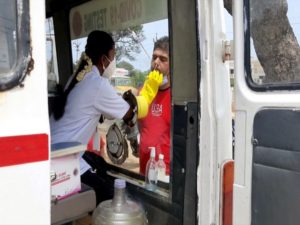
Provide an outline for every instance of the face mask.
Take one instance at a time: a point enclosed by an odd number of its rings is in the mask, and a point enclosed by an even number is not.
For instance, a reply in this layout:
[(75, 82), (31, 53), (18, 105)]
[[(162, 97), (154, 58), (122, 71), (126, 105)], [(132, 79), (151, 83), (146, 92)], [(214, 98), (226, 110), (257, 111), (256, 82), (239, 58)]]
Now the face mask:
[(110, 79), (115, 72), (116, 68), (116, 60), (114, 57), (113, 61), (111, 61), (106, 57), (110, 63), (107, 68), (105, 68), (103, 73), (102, 76), (107, 78)]
[(160, 86), (161, 87), (168, 83), (168, 78), (165, 74), (163, 77), (163, 80)]

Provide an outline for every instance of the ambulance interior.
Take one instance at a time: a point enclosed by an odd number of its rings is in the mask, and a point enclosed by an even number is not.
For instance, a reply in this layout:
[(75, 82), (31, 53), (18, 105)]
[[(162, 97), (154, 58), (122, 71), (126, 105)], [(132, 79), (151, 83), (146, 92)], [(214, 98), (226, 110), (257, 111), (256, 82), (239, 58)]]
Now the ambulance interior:
[[(33, 220), (48, 221), (50, 187), (49, 176), (48, 117), (46, 107), (48, 101), (51, 115), (52, 101), (57, 95), (56, 88), (58, 84), (64, 86), (73, 72), (74, 65), (80, 54), (82, 43), (77, 39), (87, 37), (82, 32), (84, 26), (86, 34), (95, 28), (115, 32), (137, 26), (146, 34), (146, 27), (151, 24), (165, 22), (164, 34), (168, 34), (170, 39), (170, 55), (172, 102), (171, 149), (171, 170), (169, 182), (159, 182), (159, 191), (151, 192), (143, 187), (144, 177), (136, 172), (136, 161), (131, 166), (129, 157), (118, 159), (117, 163), (107, 156), (108, 176), (112, 179), (118, 177), (126, 179), (128, 195), (141, 203), (146, 210), (150, 224), (197, 224), (197, 208), (207, 219), (199, 216), (199, 222), (207, 221), (221, 213), (219, 187), (220, 164), (216, 163), (226, 152), (223, 143), (227, 141), (231, 148), (231, 140), (221, 135), (215, 139), (210, 140), (210, 133), (205, 130), (207, 123), (215, 125), (222, 134), (231, 130), (228, 125), (224, 130), (221, 121), (211, 120), (207, 99), (214, 101), (214, 94), (222, 95), (214, 103), (223, 102), (230, 99), (223, 96), (224, 85), (218, 86), (218, 80), (227, 79), (210, 61), (221, 61), (221, 56), (212, 45), (219, 44), (222, 34), (214, 30), (220, 20), (212, 16), (209, 10), (216, 12), (214, 16), (223, 16), (215, 8), (221, 7), (218, 1), (167, 0), (154, 1), (148, 0), (46, 0), (46, 19), (44, 27), (44, 11), (37, 10), (38, 6), (44, 9), (44, 2), (20, 0), (8, 1), (0, 1), (1, 16), (0, 44), (0, 83), (1, 97), (6, 95), (7, 99), (1, 98), (2, 109), (1, 135), (10, 138), (11, 133), (15, 135), (13, 143), (8, 150), (14, 149), (17, 144), (29, 148), (19, 138), (19, 134), (29, 134), (28, 128), (34, 127), (38, 137), (42, 137), (43, 145), (36, 147), (43, 155), (29, 165), (27, 156), (22, 158), (21, 165), (30, 167), (28, 173), (33, 180), (38, 176), (40, 182), (33, 186), (31, 181), (27, 186), (28, 195), (14, 195), (21, 200), (16, 205), (9, 193), (19, 190), (20, 185), (3, 185), (5, 192), (0, 197), (5, 199), (1, 209), (9, 210), (5, 221), (10, 221), (16, 209), (24, 215), (41, 207), (40, 213), (35, 213)], [(282, 182), (282, 166), (289, 168), (290, 161), (282, 157), (277, 157), (279, 152), (294, 158), (291, 150), (297, 149), (299, 112), (299, 77), (285, 76), (283, 81), (279, 75), (271, 82), (265, 79), (274, 72), (263, 74), (256, 59), (256, 78), (251, 76), (252, 71), (250, 25), (268, 25), (272, 28), (283, 27), (283, 34), (291, 34), (284, 24), (273, 26), (278, 20), (262, 20), (257, 23), (249, 14), (250, 9), (266, 7), (267, 12), (275, 11), (274, 16), (278, 17), (278, 9), (271, 3), (256, 1), (253, 7), (236, 0), (235, 37), (237, 42), (235, 67), (239, 70), (230, 69), (230, 75), (236, 74), (237, 89), (241, 102), (237, 101), (236, 126), (236, 144), (235, 171), (236, 178), (235, 192), (238, 197), (234, 203), (234, 216), (237, 222), (251, 222), (252, 217), (262, 224), (270, 218), (280, 225), (281, 219), (298, 217), (297, 207), (286, 207), (298, 204), (298, 179), (294, 179), (299, 164), (293, 163), (288, 182)], [(95, 209), (95, 198), (90, 188), (87, 192), (82, 186), (82, 191), (63, 200), (53, 199), (52, 216), (57, 212), (69, 212), (62, 218), (52, 219), (52, 224), (61, 224), (69, 222)], [(147, 57), (145, 62), (130, 61), (131, 67), (124, 62), (120, 68), (130, 69), (150, 66), (147, 54), (151, 55), (152, 47), (136, 42), (141, 51), (137, 58)], [(3, 167), (4, 177), (17, 179), (2, 179), (12, 182), (19, 181), (25, 183), (27, 177), (20, 172), (23, 168), (17, 165), (9, 168)], [(34, 76), (46, 72), (46, 60), (44, 60), (44, 40), (40, 41), (40, 36), (47, 40), (48, 92), (42, 82), (46, 76)], [(263, 170), (268, 167), (261, 163), (266, 157), (273, 163), (278, 162), (271, 177)], [(270, 53), (272, 61), (274, 48), (283, 49), (281, 45), (264, 45), (264, 49), (257, 50)], [(264, 141), (270, 142), (269, 150), (262, 154), (254, 155), (253, 151), (262, 149)], [(22, 111), (29, 119), (20, 114), (19, 107), (26, 108), (32, 101), (40, 108)], [(289, 4), (277, 4), (284, 7), (282, 11), (285, 16), (288, 8), (298, 10), (291, 5), (297, 1), (289, 1)], [(263, 30), (269, 34), (263, 37), (276, 37), (281, 40), (285, 40), (282, 36), (274, 35), (259, 26), (258, 33)], [(40, 201), (28, 210), (28, 199)], [(205, 151), (209, 151), (214, 158), (205, 160)], [(51, 151), (51, 163), (59, 155)], [(203, 176), (196, 176), (197, 165)], [(214, 140), (218, 146), (206, 147)], [(293, 44), (299, 45), (294, 35), (287, 35), (294, 38)], [(159, 37), (160, 32), (155, 28), (152, 32)], [(86, 23), (82, 22), (81, 13), (85, 14)], [(207, 202), (214, 204), (208, 206), (202, 196), (207, 197)], [(36, 189), (44, 195), (36, 197)], [(271, 69), (278, 70), (277, 66), (270, 66), (266, 69)], [(203, 133), (198, 130), (200, 126), (200, 116)], [(33, 157), (39, 154), (35, 151), (31, 151)], [(11, 160), (13, 154), (9, 154), (6, 160)], [(263, 199), (272, 199), (273, 205)], [(38, 120), (35, 120), (35, 112), (39, 114)], [(297, 51), (285, 51), (288, 55)], [(132, 85), (143, 83), (141, 79)], [(284, 119), (274, 122), (279, 116)], [(115, 26), (104, 26), (113, 22)], [(104, 145), (103, 154), (108, 153)], [(297, 23), (294, 19), (292, 24), (296, 27)], [(215, 86), (206, 85), (211, 81)], [(40, 172), (35, 177), (32, 172)], [(51, 179), (55, 179), (55, 174), (51, 174)], [(255, 162), (261, 164), (254, 168)], [(211, 188), (213, 184), (217, 184), (215, 189)], [(2, 139), (5, 145), (8, 139)], [(45, 26), (48, 33), (45, 37)], [(142, 73), (148, 69), (140, 69)], [(128, 147), (128, 155), (132, 152)], [(202, 167), (203, 161), (208, 163)], [(257, 174), (261, 179), (255, 179)], [(256, 188), (256, 193), (250, 193)], [(39, 127), (39, 122), (44, 123)], [(99, 145), (99, 140), (94, 142)], [(83, 200), (85, 193), (87, 198)], [(125, 53), (129, 52), (127, 47)]]
[[(170, 60), (172, 100), (172, 112), (170, 154), (171, 161), (170, 170), (170, 176), (164, 181), (159, 181), (157, 191), (153, 192), (144, 189), (144, 176), (139, 174), (139, 159), (133, 155), (130, 142), (127, 147), (122, 146), (111, 151), (118, 151), (119, 155), (116, 159), (108, 155), (107, 142), (119, 141), (117, 132), (110, 134), (111, 139), (107, 141), (107, 132), (113, 124), (118, 124), (122, 121), (106, 120), (98, 126), (98, 134), (90, 143), (95, 152), (103, 156), (108, 164), (108, 174), (112, 179), (121, 178), (126, 180), (129, 196), (142, 203), (148, 213), (149, 221), (156, 221), (155, 215), (159, 212), (166, 224), (182, 224), (183, 214), (189, 213), (190, 225), (196, 221), (196, 198), (196, 169), (198, 154), (196, 150), (198, 145), (198, 109), (197, 105), (198, 97), (198, 91), (199, 72), (197, 68), (199, 54), (196, 48), (196, 13), (190, 9), (195, 9), (195, 2), (191, 1), (165, 0), (154, 1), (148, 0), (122, 1), (112, 1), (102, 0), (94, 1), (70, 0), (66, 1), (46, 0), (46, 9), (47, 59), (48, 72), (49, 114), (51, 114), (52, 103), (57, 94), (57, 85), (64, 86), (73, 72), (74, 67), (84, 49), (87, 35), (91, 30), (96, 29), (104, 30), (112, 33), (115, 39), (117, 47), (117, 67), (122, 76), (131, 81), (127, 88), (139, 88), (142, 84), (149, 71), (154, 41), (163, 36), (169, 36), (170, 42)], [(67, 205), (73, 205), (72, 201), (77, 201), (76, 205), (81, 203), (82, 199), (92, 197), (86, 195), (77, 199), (68, 201), (68, 199), (76, 198), (76, 194), (65, 200)], [(121, 31), (128, 31), (124, 37), (120, 36)], [(61, 218), (56, 218), (57, 222), (68, 221)], [(84, 211), (91, 210), (91, 206), (85, 206)], [(189, 203), (183, 203), (186, 197), (190, 198)], [(188, 28), (182, 24), (192, 24)], [(62, 210), (57, 208), (53, 214)]]

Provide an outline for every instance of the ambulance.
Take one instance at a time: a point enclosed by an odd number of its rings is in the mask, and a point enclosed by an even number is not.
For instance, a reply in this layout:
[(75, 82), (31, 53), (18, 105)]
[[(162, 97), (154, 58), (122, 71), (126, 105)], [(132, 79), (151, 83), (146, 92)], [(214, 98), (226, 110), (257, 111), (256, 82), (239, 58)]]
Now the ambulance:
[[(122, 166), (106, 161), (110, 166), (106, 174), (112, 178), (126, 179), (128, 196), (141, 204), (151, 225), (269, 225), (294, 225), (300, 222), (300, 174), (300, 91), (299, 30), (295, 15), (299, 15), (299, 5), (296, 1), (238, 0), (89, 0), (0, 0), (0, 210), (0, 224), (6, 225), (35, 224), (68, 224), (90, 216), (96, 206), (94, 190), (80, 184), (76, 161), (77, 154), (84, 151), (88, 147), (80, 144), (52, 146), (49, 120), (53, 99), (57, 94), (55, 85), (65, 85), (73, 72), (76, 52), (73, 42), (86, 38), (90, 31), (97, 29), (115, 34), (135, 26), (141, 26), (145, 36), (150, 40), (145, 48), (151, 52), (153, 47), (153, 37), (170, 36), (170, 60), (172, 100), (171, 143), (171, 169), (169, 182), (159, 182), (157, 191), (146, 191), (143, 178), (133, 167), (139, 160), (125, 161)], [(71, 185), (78, 187), (62, 198), (55, 194), (54, 184), (63, 184), (63, 189), (71, 190)], [(136, 61), (137, 66), (146, 64), (150, 66), (150, 60), (146, 57), (143, 61)], [(70, 167), (64, 166), (65, 160), (71, 161)], [(138, 59), (143, 60), (142, 50), (139, 54)], [(64, 177), (57, 183), (58, 176)]]

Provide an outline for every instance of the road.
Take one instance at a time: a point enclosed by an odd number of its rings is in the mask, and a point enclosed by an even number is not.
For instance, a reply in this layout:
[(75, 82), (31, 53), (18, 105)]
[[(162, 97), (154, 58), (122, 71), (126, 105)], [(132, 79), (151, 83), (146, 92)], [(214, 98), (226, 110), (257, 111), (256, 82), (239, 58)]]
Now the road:
[[(101, 151), (101, 154), (107, 162), (116, 166), (130, 170), (136, 173), (140, 172), (139, 171), (139, 159), (132, 155), (132, 150), (131, 150), (129, 142), (128, 143), (128, 157), (122, 165), (117, 165), (112, 163), (108, 156), (106, 152), (106, 147), (105, 145), (103, 151)], [(104, 122), (104, 123), (98, 125), (98, 131), (101, 137), (104, 137), (105, 140), (106, 134), (109, 128), (115, 121), (116, 120), (110, 120), (106, 119)]]

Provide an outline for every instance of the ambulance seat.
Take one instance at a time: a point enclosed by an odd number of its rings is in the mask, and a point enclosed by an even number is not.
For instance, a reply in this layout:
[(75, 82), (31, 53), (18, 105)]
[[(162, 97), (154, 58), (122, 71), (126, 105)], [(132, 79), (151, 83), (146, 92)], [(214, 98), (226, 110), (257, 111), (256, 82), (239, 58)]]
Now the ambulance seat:
[(86, 216), (96, 208), (96, 195), (94, 190), (90, 187), (82, 183), (81, 186), (81, 191), (78, 193), (70, 196), (64, 199), (59, 200), (55, 200), (51, 202), (51, 225), (60, 225), (68, 223), (72, 224), (76, 220)]

